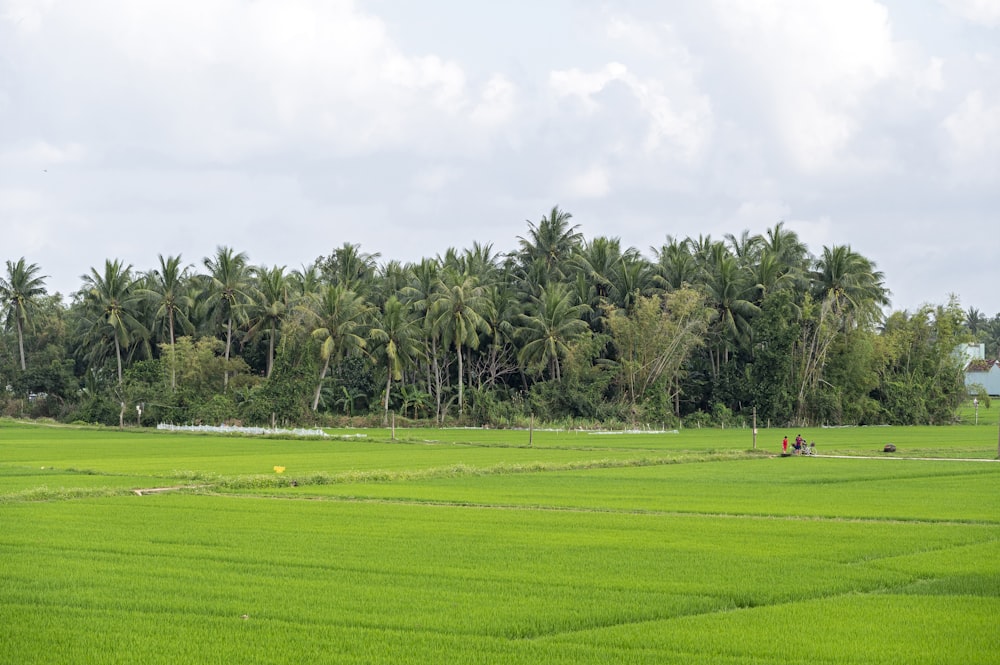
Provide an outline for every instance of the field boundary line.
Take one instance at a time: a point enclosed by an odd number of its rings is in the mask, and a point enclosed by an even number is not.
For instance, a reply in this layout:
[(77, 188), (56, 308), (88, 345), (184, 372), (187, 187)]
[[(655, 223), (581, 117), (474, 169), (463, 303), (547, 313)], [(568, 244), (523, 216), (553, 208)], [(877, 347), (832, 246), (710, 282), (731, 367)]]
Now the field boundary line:
[(986, 458), (947, 458), (909, 457), (868, 456), (851, 455), (814, 454), (816, 455), (808, 455), (805, 457), (833, 458), (838, 459), (853, 459), (876, 460), (891, 460), (934, 461), (967, 462), (977, 462), (1000, 463), (1000, 459)]
[(138, 496), (143, 496), (147, 494), (157, 494), (167, 492), (194, 489), (203, 489), (211, 486), (208, 485), (186, 485), (184, 486), (176, 486), (152, 488), (137, 488), (132, 490), (133, 493)]
[(209, 484), (201, 496), (242, 500), (322, 502), (341, 503), (396, 505), (437, 508), (449, 508), (481, 510), (600, 514), (605, 515), (630, 515), (654, 517), (709, 518), (744, 520), (802, 521), (893, 524), (929, 525), (996, 526), (997, 522), (979, 519), (929, 518), (904, 518), (896, 517), (884, 518), (857, 516), (843, 516), (747, 513), (623, 508), (567, 506), (534, 504), (479, 503), (457, 500), (453, 501), (441, 500), (333, 495), (287, 495), (246, 493), (214, 490)]

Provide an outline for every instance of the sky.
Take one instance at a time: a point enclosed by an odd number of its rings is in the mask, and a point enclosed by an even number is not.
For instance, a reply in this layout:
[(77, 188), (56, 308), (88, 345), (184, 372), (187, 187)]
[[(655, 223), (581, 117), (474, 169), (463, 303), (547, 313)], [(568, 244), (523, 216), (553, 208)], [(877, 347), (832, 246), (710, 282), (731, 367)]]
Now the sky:
[(73, 293), (91, 269), (118, 258), (141, 272), (158, 266), (158, 255), (178, 255), (197, 268), (222, 245), (247, 253), (253, 265), (301, 267), (349, 242), (386, 260), (413, 261), (481, 243), (507, 253), (553, 205), (569, 212), (585, 237), (611, 236), (649, 256), (671, 236), (676, 238), (764, 233), (782, 221), (818, 256), (825, 246), (849, 245), (883, 270), (895, 310), (945, 304), (951, 295), (990, 316), (1000, 311), (1000, 62), (1000, 0), (616, 0), (510, 0), (500, 3), (457, 0), (0, 0), (0, 259), (39, 263), (50, 292)]

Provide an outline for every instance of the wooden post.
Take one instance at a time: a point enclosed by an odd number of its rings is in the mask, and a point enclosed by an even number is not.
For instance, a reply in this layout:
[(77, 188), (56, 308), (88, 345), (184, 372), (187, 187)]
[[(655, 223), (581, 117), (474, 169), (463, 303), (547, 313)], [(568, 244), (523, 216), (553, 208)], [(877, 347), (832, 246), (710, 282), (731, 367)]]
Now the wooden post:
[(753, 449), (756, 450), (757, 436), (757, 426), (756, 415), (757, 417), (756, 406), (753, 409)]
[(529, 422), (529, 447), (533, 447), (533, 414), (531, 414)]
[(395, 433), (395, 414), (393, 411), (391, 421), (391, 440), (394, 441), (396, 440)]

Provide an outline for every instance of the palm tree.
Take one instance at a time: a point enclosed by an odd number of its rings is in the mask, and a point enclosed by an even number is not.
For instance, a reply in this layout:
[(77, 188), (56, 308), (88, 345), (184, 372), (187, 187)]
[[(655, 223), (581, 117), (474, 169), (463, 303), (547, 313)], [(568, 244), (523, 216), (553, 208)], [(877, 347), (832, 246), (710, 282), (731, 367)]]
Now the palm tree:
[(106, 260), (103, 274), (92, 268), (90, 274), (82, 276), (84, 283), (81, 293), (85, 314), (82, 320), (84, 341), (93, 344), (92, 358), (99, 357), (103, 340), (110, 340), (113, 345), (117, 366), (117, 375), (119, 386), (123, 381), (123, 348), (128, 348), (136, 338), (149, 334), (135, 316), (135, 306), (139, 297), (134, 290), (130, 264), (126, 266), (119, 260)]
[(377, 259), (381, 257), (379, 253), (370, 254), (361, 251), (360, 245), (345, 242), (340, 248), (336, 248), (330, 256), (318, 261), (321, 272), (330, 283), (340, 285), (347, 289), (359, 294), (365, 294), (372, 285), (377, 269)]
[(568, 351), (568, 343), (590, 328), (581, 317), (591, 308), (584, 304), (574, 304), (573, 294), (563, 284), (553, 283), (544, 287), (539, 297), (533, 297), (529, 309), (529, 313), (521, 316), (522, 327), (520, 331), (525, 342), (517, 356), (522, 366), (542, 368), (548, 366), (551, 378), (561, 382), (560, 358), (565, 356)]
[(432, 329), (439, 332), (445, 345), (454, 344), (458, 360), (459, 400), (459, 416), (464, 414), (464, 374), (463, 347), (479, 348), (479, 331), (490, 333), (490, 327), (481, 314), (485, 307), (485, 295), (474, 276), (464, 275), (452, 270), (446, 270), (442, 278), (438, 281), (431, 305)]
[(763, 240), (761, 236), (751, 236), (749, 230), (743, 230), (739, 236), (732, 234), (726, 234), (724, 237), (731, 253), (743, 266), (748, 266), (753, 264), (759, 259), (763, 246)]
[(652, 248), (657, 260), (655, 267), (656, 273), (662, 287), (669, 291), (680, 289), (685, 285), (695, 284), (698, 280), (699, 274), (697, 263), (691, 249), (691, 243), (688, 239), (682, 241), (672, 237), (668, 237), (667, 242), (658, 249)]
[(983, 326), (986, 324), (987, 320), (977, 308), (970, 306), (964, 314), (965, 318), (965, 325), (970, 334), (975, 338), (978, 338), (978, 335)]
[[(574, 255), (571, 262), (575, 274), (574, 287), (579, 302), (588, 304), (593, 312), (602, 312), (608, 309), (609, 304), (616, 302), (617, 294), (612, 280), (623, 259), (619, 238), (598, 237), (588, 242), (584, 242), (579, 252)], [(603, 316), (598, 314), (596, 319), (590, 322), (598, 330), (604, 326)], [(636, 251), (630, 248), (629, 252)]]
[(400, 381), (403, 377), (403, 370), (412, 363), (418, 353), (418, 340), (420, 333), (420, 326), (410, 318), (406, 307), (394, 294), (386, 301), (377, 324), (369, 333), (369, 338), (379, 344), (379, 351), (386, 361), (387, 376), (383, 406), (384, 410), (383, 422), (387, 421), (390, 395), (393, 380)]
[(850, 246), (837, 245), (832, 247), (824, 247), (822, 255), (816, 262), (815, 269), (811, 275), (817, 299), (829, 303), (833, 311), (843, 316), (841, 328), (875, 323), (882, 318), (882, 307), (889, 305), (889, 291), (884, 285), (884, 274), (876, 270), (873, 262), (852, 250)]
[(614, 305), (623, 309), (627, 312), (631, 312), (637, 297), (650, 295), (654, 288), (655, 280), (655, 274), (651, 265), (635, 248), (630, 248), (622, 254), (621, 259), (614, 268), (611, 274), (611, 299)]
[(761, 250), (775, 255), (780, 262), (791, 270), (802, 270), (807, 264), (808, 250), (805, 244), (799, 238), (796, 232), (785, 229), (783, 221), (776, 224), (774, 228), (768, 229), (765, 236), (760, 236)]
[[(214, 258), (204, 258), (204, 265), (209, 271), (205, 300), (206, 308), (224, 328), (225, 336), (225, 357), (227, 364), (230, 359), (235, 324), (243, 318), (247, 305), (252, 302), (249, 286), (250, 274), (247, 255), (242, 252), (236, 253), (229, 247), (219, 246)], [(228, 369), (224, 374), (224, 387), (228, 387)]]
[(275, 266), (269, 269), (261, 267), (251, 269), (255, 284), (255, 299), (250, 317), (252, 324), (246, 333), (249, 340), (260, 334), (266, 334), (268, 339), (268, 353), (266, 367), (266, 376), (271, 377), (275, 353), (275, 347), (278, 331), (288, 314), (291, 301), (289, 278), (285, 273), (285, 266)]
[[(516, 331), (514, 324), (521, 312), (521, 305), (514, 290), (510, 285), (498, 281), (484, 290), (484, 305), (482, 314), (491, 332), (490, 344), (485, 359), (485, 364), (487, 385), (492, 385), (500, 375), (517, 371), (510, 359), (513, 358), (514, 338)], [(480, 375), (479, 389), (483, 387), (482, 375)]]
[(15, 263), (6, 260), (6, 278), (0, 278), (0, 301), (6, 311), (6, 322), (9, 327), (12, 319), (17, 332), (21, 370), (26, 371), (26, 360), (24, 348), (24, 327), (28, 323), (30, 313), (37, 304), (37, 298), (46, 292), (44, 284), (46, 277), (38, 274), (42, 269), (36, 264), (27, 265), (24, 256)]
[(498, 255), (494, 253), (492, 243), (482, 244), (473, 241), (473, 248), (465, 250), (462, 256), (463, 271), (467, 274), (476, 276), (480, 284), (485, 286), (491, 284), (497, 273), (498, 269), (497, 263)]
[[(181, 265), (181, 255), (165, 257), (159, 254), (160, 267), (149, 272), (146, 277), (146, 287), (138, 290), (136, 295), (146, 298), (156, 309), (153, 315), (155, 321), (165, 321), (167, 328), (169, 344), (173, 355), (176, 338), (176, 327), (180, 327), (182, 332), (193, 332), (194, 326), (190, 319), (189, 314), (194, 305), (194, 299), (189, 295), (188, 280), (188, 267)], [(171, 362), (171, 391), (176, 388), (176, 369)]]
[(706, 286), (710, 302), (717, 312), (717, 317), (712, 326), (717, 345), (714, 355), (713, 370), (717, 377), (721, 369), (721, 363), (728, 360), (729, 350), (733, 348), (748, 347), (750, 340), (750, 318), (760, 311), (758, 306), (751, 302), (752, 286), (745, 270), (741, 268), (736, 259), (719, 243), (716, 247), (722, 251), (714, 251), (711, 263), (707, 267)]
[(750, 266), (751, 279), (754, 283), (754, 292), (753, 301), (758, 307), (770, 293), (794, 287), (796, 279), (793, 272), (780, 262), (777, 256), (771, 252), (765, 251), (760, 256), (758, 262)]
[(376, 279), (376, 288), (371, 298), (376, 306), (383, 307), (386, 301), (394, 295), (398, 296), (402, 290), (407, 286), (410, 274), (406, 266), (397, 260), (390, 260), (379, 267)]
[(332, 361), (338, 361), (350, 354), (363, 351), (367, 344), (361, 333), (370, 312), (370, 308), (362, 297), (341, 285), (329, 285), (312, 298), (308, 307), (304, 311), (311, 320), (312, 336), (321, 342), (320, 349), (320, 357), (323, 363), (313, 401), (312, 410), (317, 411), (323, 384)]
[(577, 231), (578, 225), (569, 225), (573, 215), (554, 206), (547, 217), (543, 216), (537, 225), (528, 221), (529, 228), (528, 237), (519, 237), (523, 262), (526, 268), (535, 263), (539, 263), (547, 280), (558, 280), (564, 278), (564, 265), (576, 251), (583, 240), (582, 234)]
[(293, 288), (296, 298), (301, 298), (306, 297), (319, 291), (322, 280), (322, 274), (316, 262), (308, 265), (304, 265), (299, 269), (293, 270), (289, 276), (289, 280)]
[(400, 291), (400, 299), (411, 308), (415, 316), (421, 319), (424, 349), (427, 393), (435, 397), (436, 419), (440, 420), (442, 411), (443, 379), (443, 369), (439, 360), (439, 352), (440, 332), (434, 329), (432, 308), (434, 293), (441, 276), (441, 267), (438, 260), (425, 258), (420, 263), (409, 265), (407, 271), (410, 275), (409, 284)]

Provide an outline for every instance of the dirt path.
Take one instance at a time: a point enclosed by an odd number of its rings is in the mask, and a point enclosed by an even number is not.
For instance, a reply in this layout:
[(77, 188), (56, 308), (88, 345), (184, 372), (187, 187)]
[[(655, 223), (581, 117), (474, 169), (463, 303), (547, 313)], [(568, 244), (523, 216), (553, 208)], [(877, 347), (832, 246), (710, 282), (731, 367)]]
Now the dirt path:
[(153, 488), (141, 488), (131, 490), (138, 496), (142, 496), (146, 494), (153, 494), (190, 489), (201, 489), (207, 487), (206, 485), (186, 485), (184, 486), (177, 486)]

